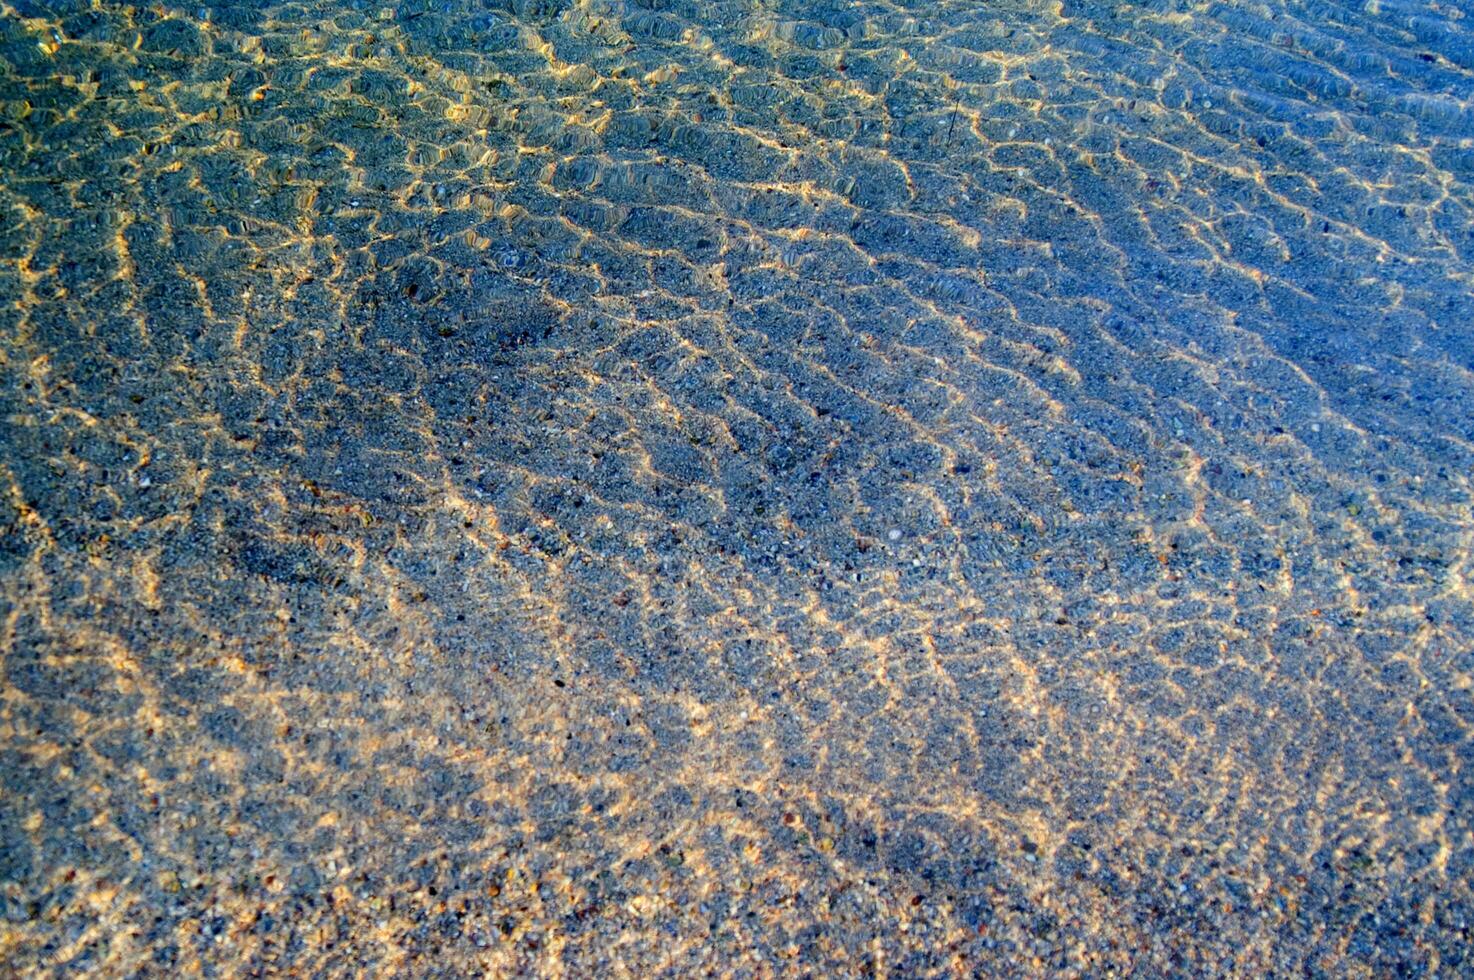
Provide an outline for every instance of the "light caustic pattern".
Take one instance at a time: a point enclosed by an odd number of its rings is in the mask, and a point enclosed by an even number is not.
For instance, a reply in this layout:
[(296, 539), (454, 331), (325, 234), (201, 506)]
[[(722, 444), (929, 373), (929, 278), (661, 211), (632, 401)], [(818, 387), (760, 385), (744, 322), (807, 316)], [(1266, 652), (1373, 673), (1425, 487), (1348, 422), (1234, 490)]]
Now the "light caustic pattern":
[(1471, 362), (1474, 358), (1474, 25), (1463, 3), (563, 2), (136, 6), (0, 1), (0, 839), (0, 962), (19, 975), (656, 975), (1457, 973), (1467, 969), (1471, 918)]

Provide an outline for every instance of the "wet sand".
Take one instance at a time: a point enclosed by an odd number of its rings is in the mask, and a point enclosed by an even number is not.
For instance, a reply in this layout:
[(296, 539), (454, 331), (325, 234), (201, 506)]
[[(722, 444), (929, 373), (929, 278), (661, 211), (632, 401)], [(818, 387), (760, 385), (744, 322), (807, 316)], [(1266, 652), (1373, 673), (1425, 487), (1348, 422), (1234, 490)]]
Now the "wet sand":
[(1463, 4), (610, 1), (141, 5), (0, 1), (0, 941), (0, 972), (18, 976), (1457, 976), (1471, 968), (1474, 789), (1474, 512), (1474, 23)]

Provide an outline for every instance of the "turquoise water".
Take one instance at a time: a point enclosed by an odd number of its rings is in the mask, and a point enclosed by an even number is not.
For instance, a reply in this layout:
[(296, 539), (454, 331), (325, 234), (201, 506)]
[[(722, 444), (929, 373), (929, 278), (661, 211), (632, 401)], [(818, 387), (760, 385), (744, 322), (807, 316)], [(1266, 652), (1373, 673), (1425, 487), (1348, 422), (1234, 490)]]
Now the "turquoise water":
[(1470, 969), (1473, 616), (1470, 473), (1474, 470), (1474, 27), (1467, 4), (565, 2), (138, 6), (0, 2), (0, 801), (0, 962), (14, 975), (1080, 976), (1457, 975)]

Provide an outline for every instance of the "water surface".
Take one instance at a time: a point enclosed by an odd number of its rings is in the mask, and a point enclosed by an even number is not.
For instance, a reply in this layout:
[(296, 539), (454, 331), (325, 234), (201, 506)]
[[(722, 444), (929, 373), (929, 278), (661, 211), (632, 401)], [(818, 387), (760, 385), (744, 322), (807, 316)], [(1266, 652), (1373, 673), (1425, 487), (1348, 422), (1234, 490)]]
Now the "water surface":
[(1474, 743), (1474, 515), (1474, 23), (1466, 3), (576, 1), (137, 5), (3, 0), (0, 15), (0, 959), (15, 975), (1074, 976), (1454, 975), (1469, 970)]

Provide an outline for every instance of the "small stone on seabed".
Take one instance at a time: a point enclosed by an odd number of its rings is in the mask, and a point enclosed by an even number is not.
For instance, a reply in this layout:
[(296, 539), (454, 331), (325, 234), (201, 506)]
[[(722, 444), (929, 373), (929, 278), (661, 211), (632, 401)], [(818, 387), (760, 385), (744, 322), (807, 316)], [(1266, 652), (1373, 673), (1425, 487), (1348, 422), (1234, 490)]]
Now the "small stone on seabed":
[(898, 529), (891, 529), (888, 533), (888, 537), (890, 541), (898, 541), (902, 536), (902, 532)]

